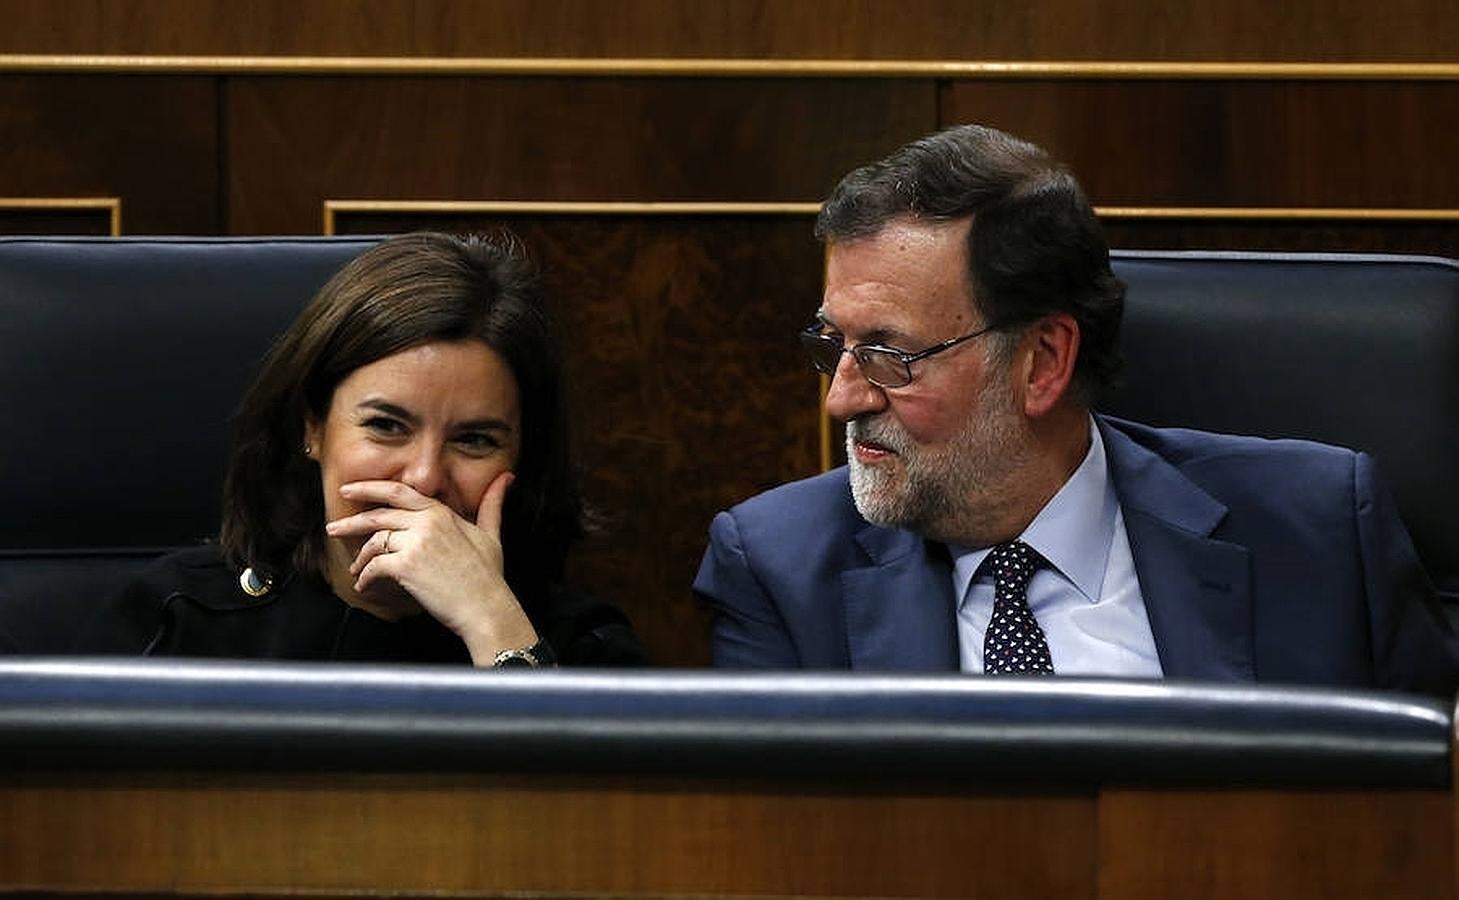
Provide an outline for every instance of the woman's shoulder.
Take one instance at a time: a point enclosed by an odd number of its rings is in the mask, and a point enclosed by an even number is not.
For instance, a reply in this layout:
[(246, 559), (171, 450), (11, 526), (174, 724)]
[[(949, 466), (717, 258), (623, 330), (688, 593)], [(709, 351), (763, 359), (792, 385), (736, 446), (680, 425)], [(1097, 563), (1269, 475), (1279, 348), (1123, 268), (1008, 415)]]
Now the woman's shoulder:
[[(275, 606), (279, 592), (265, 591), (252, 595), (244, 590), (239, 571), (229, 564), (217, 544), (206, 544), (169, 553), (158, 558), (122, 582), (80, 626), (74, 652), (142, 654), (175, 652), (179, 634), (187, 634), (189, 641), (206, 619), (243, 610), (259, 610), (264, 617), (273, 618), (266, 610)], [(223, 655), (208, 652), (207, 640), (188, 655)], [(254, 627), (265, 623), (254, 621)]]
[(160, 557), (133, 577), (123, 588), (123, 593), (138, 599), (156, 597), (160, 602), (175, 594), (182, 594), (207, 608), (226, 609), (241, 606), (255, 606), (272, 600), (268, 592), (251, 595), (244, 590), (240, 575), (227, 561), (218, 544), (207, 544), (175, 551)]
[(177, 550), (159, 557), (144, 571), (143, 575), (154, 573), (188, 573), (225, 572), (229, 569), (219, 544), (209, 543)]

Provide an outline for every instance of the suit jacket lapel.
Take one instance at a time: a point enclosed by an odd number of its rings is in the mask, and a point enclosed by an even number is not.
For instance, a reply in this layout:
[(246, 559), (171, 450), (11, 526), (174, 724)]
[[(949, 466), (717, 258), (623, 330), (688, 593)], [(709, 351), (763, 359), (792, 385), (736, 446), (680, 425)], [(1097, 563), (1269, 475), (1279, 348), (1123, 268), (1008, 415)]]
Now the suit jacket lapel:
[(1120, 501), (1135, 567), (1165, 677), (1247, 681), (1254, 680), (1249, 554), (1245, 547), (1209, 537), (1226, 515), (1228, 509), (1155, 453), (1136, 443), (1103, 417), (1096, 417), (1105, 442), (1110, 474)]
[(856, 538), (872, 562), (868, 567), (846, 570), (842, 575), (849, 654), (852, 669), (941, 671), (958, 670), (959, 660), (950, 563), (921, 538), (905, 530), (868, 526)]

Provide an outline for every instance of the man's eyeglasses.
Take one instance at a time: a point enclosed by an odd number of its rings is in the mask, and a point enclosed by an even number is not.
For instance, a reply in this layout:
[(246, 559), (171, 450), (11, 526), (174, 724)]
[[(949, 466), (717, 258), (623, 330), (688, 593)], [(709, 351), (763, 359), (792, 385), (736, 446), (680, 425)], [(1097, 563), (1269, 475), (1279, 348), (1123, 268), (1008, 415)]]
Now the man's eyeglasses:
[(948, 350), (962, 343), (996, 330), (999, 324), (991, 325), (965, 335), (948, 340), (916, 353), (909, 353), (890, 347), (873, 344), (861, 344), (847, 348), (841, 336), (824, 333), (822, 324), (818, 322), (807, 327), (799, 336), (813, 367), (822, 374), (834, 375), (843, 353), (850, 353), (863, 375), (870, 383), (883, 388), (897, 388), (906, 386), (913, 381), (912, 364)]

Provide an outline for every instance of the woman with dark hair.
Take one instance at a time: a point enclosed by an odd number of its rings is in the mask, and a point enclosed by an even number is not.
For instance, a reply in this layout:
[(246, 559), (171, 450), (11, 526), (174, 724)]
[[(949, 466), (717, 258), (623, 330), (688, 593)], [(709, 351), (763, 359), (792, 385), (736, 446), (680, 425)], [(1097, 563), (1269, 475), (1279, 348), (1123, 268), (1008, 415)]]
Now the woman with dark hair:
[(582, 532), (583, 511), (573, 471), (556, 342), (525, 253), (514, 237), (482, 238), (420, 233), (389, 238), (360, 255), (330, 279), (275, 345), (241, 405), (225, 482), (220, 542), (170, 555), (132, 582), (82, 636), (77, 651), (127, 649), (166, 655), (473, 663), (477, 665), (641, 664), (643, 653), (621, 612), (559, 586), (566, 552)]

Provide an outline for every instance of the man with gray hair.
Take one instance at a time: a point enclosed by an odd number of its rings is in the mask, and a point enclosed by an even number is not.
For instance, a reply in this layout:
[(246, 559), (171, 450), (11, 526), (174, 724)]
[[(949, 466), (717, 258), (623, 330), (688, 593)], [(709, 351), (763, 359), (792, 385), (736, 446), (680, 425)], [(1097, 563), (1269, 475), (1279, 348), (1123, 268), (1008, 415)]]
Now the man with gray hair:
[(1450, 696), (1459, 684), (1459, 652), (1412, 546), (1367, 455), (1329, 446), (1147, 427), (1094, 413), (1091, 397), (1116, 374), (1124, 285), (1113, 275), (1101, 227), (1075, 178), (1039, 148), (991, 128), (964, 125), (918, 140), (846, 176), (821, 209), (816, 233), (829, 246), (823, 303), (801, 338), (816, 369), (831, 377), (826, 412), (846, 423), (848, 466), (767, 492), (717, 516), (694, 589), (714, 613), (713, 653), (718, 666), (1170, 677), (1400, 688)]

